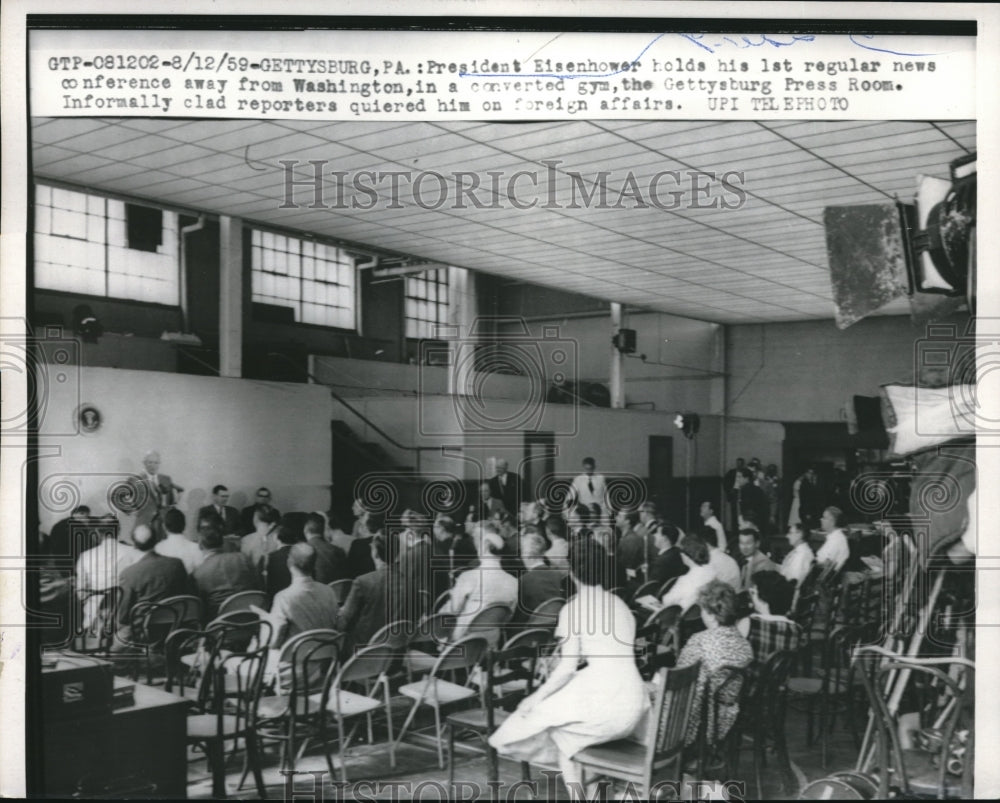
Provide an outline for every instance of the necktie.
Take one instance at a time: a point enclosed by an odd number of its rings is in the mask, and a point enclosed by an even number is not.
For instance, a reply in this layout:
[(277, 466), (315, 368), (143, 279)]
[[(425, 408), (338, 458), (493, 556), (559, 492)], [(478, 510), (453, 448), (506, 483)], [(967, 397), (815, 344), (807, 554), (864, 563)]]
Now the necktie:
[(588, 479), (588, 486), (589, 492), (590, 492), (592, 496), (594, 492), (594, 488), (592, 480)]

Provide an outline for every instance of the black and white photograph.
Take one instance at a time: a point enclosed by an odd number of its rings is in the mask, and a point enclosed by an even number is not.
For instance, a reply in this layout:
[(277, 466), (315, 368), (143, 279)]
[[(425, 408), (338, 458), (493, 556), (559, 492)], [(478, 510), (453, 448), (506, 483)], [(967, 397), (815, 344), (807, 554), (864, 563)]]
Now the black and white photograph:
[(979, 208), (997, 209), (977, 170), (995, 170), (996, 108), (983, 102), (982, 35), (996, 36), (997, 14), (953, 14), (933, 24), (908, 3), (869, 25), (672, 19), (642, 5), (620, 31), (604, 19), (385, 19), (382, 26), (326, 16), (238, 21), (22, 16), (22, 131), (4, 140), (5, 205), (16, 196), (21, 219), (6, 209), (3, 285), (3, 499), (20, 514), (3, 532), (3, 612), (0, 681), (9, 722), (0, 790), (42, 799), (689, 800), (982, 798), (1000, 793), (988, 758), (999, 712), (975, 669), (995, 667), (996, 594), (983, 570), (995, 567), (994, 499), (976, 489), (995, 473), (996, 294), (978, 261), (995, 268), (994, 227), (978, 228)]

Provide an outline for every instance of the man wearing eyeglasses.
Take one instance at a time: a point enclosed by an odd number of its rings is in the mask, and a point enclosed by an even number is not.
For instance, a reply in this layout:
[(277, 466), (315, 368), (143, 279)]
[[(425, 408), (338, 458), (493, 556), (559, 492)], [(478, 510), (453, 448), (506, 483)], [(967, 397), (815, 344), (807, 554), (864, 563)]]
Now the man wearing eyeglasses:
[(271, 492), (267, 487), (259, 487), (256, 492), (254, 503), (242, 509), (240, 521), (241, 527), (240, 531), (242, 535), (249, 534), (255, 532), (254, 519), (254, 515), (258, 510), (263, 511), (270, 509), (274, 510), (280, 520), (280, 511), (273, 507)]

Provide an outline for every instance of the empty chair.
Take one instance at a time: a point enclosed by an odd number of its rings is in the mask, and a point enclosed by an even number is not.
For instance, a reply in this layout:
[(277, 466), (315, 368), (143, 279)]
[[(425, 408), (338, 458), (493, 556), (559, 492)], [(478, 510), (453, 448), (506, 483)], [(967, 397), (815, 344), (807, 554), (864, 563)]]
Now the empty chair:
[[(320, 695), (314, 695), (313, 700), (318, 703), (321, 739), (327, 743), (326, 733), (327, 723), (332, 717), (336, 722), (340, 760), (340, 781), (347, 783), (347, 777), (345, 757), (354, 733), (346, 734), (344, 725), (348, 719), (365, 715), (369, 725), (369, 743), (372, 739), (371, 716), (378, 708), (384, 706), (387, 730), (390, 767), (395, 767), (395, 744), (393, 737), (391, 700), (387, 672), (397, 652), (388, 642), (362, 648), (339, 667), (334, 667), (328, 672)], [(332, 777), (336, 774), (328, 745), (326, 753), (327, 766)], [(345, 686), (363, 684), (365, 694), (352, 691)], [(374, 695), (381, 689), (382, 700)]]
[(661, 669), (657, 674), (655, 700), (642, 741), (621, 739), (584, 748), (573, 756), (573, 761), (579, 766), (584, 787), (588, 781), (600, 776), (622, 779), (636, 784), (639, 798), (652, 799), (655, 789), (654, 782), (671, 782), (678, 785), (682, 777), (682, 754), (701, 664), (696, 663), (679, 669)]
[[(133, 607), (129, 615), (130, 635), (127, 647), (140, 652), (146, 667), (147, 681), (151, 686), (153, 682), (153, 654), (162, 650), (166, 639), (173, 630), (177, 628), (179, 620), (177, 609), (173, 606), (156, 602), (140, 602)], [(133, 679), (138, 681), (139, 663), (137, 660), (133, 665)]]
[[(429, 705), (434, 712), (439, 765), (443, 770), (444, 766), (441, 711), (443, 706), (476, 696), (477, 691), (471, 687), (472, 675), (471, 671), (482, 659), (488, 648), (488, 641), (483, 635), (470, 635), (446, 645), (425, 676), (419, 680), (400, 686), (399, 693), (411, 698), (414, 702), (397, 738), (397, 743), (401, 741), (421, 705)], [(463, 671), (466, 675), (465, 685), (445, 680), (442, 675), (448, 671), (452, 672)], [(410, 656), (406, 659), (409, 667)]]

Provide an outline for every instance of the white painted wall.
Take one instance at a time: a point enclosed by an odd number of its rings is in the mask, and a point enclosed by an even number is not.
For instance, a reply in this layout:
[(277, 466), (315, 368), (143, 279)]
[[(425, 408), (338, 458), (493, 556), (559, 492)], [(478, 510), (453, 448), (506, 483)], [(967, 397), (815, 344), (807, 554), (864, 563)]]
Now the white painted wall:
[[(226, 484), (233, 495), (229, 503), (238, 508), (248, 505), (257, 486), (270, 486), (276, 506), (285, 511), (327, 509), (331, 474), (330, 398), (326, 387), (93, 367), (68, 369), (49, 363), (39, 367), (41, 386), (46, 387), (39, 437), (39, 499), (41, 527), (45, 530), (79, 503), (88, 504), (95, 513), (108, 513), (107, 488), (129, 474), (142, 471), (141, 459), (147, 450), (156, 449), (162, 456), (161, 470), (186, 489), (179, 506), (188, 515), (208, 503), (213, 484)], [(103, 426), (93, 434), (75, 433), (75, 411), (82, 401), (95, 404), (103, 415)], [(59, 374), (69, 375), (66, 381), (58, 381)], [(189, 517), (189, 532), (196, 524)]]

